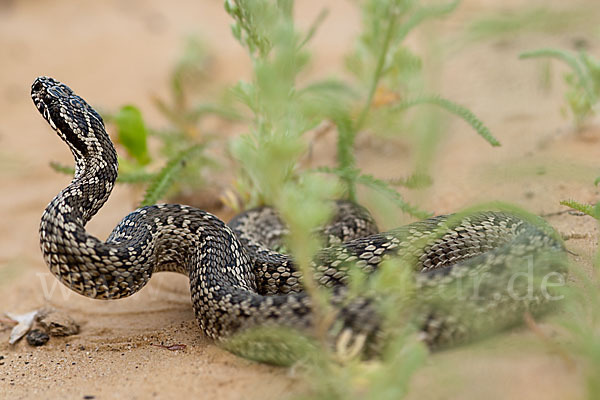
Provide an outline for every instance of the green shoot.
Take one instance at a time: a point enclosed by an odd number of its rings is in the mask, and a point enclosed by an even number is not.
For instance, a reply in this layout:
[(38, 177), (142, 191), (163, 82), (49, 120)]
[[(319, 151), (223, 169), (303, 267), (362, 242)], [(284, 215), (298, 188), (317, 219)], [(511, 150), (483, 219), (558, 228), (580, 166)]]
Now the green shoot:
[[(302, 36), (295, 29), (292, 18), (292, 1), (279, 1), (275, 3), (266, 0), (225, 2), (226, 11), (234, 18), (233, 33), (247, 50), (254, 62), (254, 73), (252, 82), (240, 82), (234, 89), (235, 96), (254, 114), (250, 133), (233, 140), (230, 150), (241, 166), (239, 180), (249, 187), (254, 201), (275, 205), (291, 228), (288, 246), (303, 276), (303, 284), (314, 305), (315, 319), (315, 335), (320, 342), (324, 342), (330, 318), (329, 304), (326, 292), (317, 286), (310, 267), (313, 254), (319, 249), (319, 243), (312, 233), (316, 227), (326, 222), (331, 211), (324, 201), (336, 197), (336, 185), (308, 172), (301, 171), (296, 167), (307, 148), (301, 135), (319, 122), (305, 115), (307, 100), (296, 90), (296, 78), (308, 62), (308, 53), (304, 49)], [(302, 95), (324, 91), (337, 90), (339, 86), (322, 84), (302, 91)]]
[(184, 167), (185, 167), (186, 161), (194, 157), (204, 149), (204, 145), (195, 145), (181, 152), (175, 157), (168, 161), (161, 171), (153, 177), (141, 203), (140, 202), (140, 207), (154, 204), (165, 195), (167, 191)]
[(585, 214), (592, 217), (600, 220), (600, 202), (595, 205), (586, 204), (580, 203), (574, 200), (564, 200), (559, 202), (560, 204), (568, 207)]
[(396, 178), (389, 181), (388, 183), (393, 186), (402, 186), (408, 188), (414, 189), (425, 188), (431, 186), (433, 182), (430, 176), (421, 174), (413, 174), (406, 178)]
[(51, 161), (49, 166), (57, 172), (68, 175), (74, 175), (75, 171), (75, 168), (71, 166), (65, 165), (57, 162)]
[[(305, 46), (326, 14), (322, 12), (305, 36), (289, 32), (294, 27), (290, 12), (293, 2), (278, 2), (277, 7), (269, 6), (272, 2), (265, 0), (251, 2), (239, 0), (225, 1), (225, 8), (235, 21), (232, 27), (233, 34), (247, 50), (253, 61), (256, 77), (252, 83), (241, 82), (234, 89), (235, 96), (255, 115), (258, 131), (233, 143), (231, 151), (244, 167), (236, 185), (250, 204), (270, 203), (282, 183), (295, 179), (299, 172), (294, 161), (306, 150), (306, 145), (291, 138), (298, 137), (324, 119), (332, 120), (338, 129), (337, 156), (337, 168), (320, 170), (340, 177), (346, 198), (357, 201), (356, 185), (361, 184), (370, 189), (382, 192), (403, 211), (420, 218), (429, 214), (405, 202), (396, 190), (385, 182), (363, 177), (355, 161), (355, 142), (357, 133), (370, 124), (369, 116), (374, 106), (381, 107), (376, 95), (382, 86), (395, 86), (403, 90), (412, 91), (414, 78), (420, 69), (420, 59), (401, 44), (414, 28), (427, 19), (446, 15), (457, 7), (459, 1), (450, 1), (439, 5), (423, 7), (415, 3), (364, 1), (363, 8), (365, 31), (361, 34), (355, 53), (348, 58), (348, 65), (364, 87), (355, 88), (342, 82), (330, 80), (310, 84), (303, 89), (295, 89), (295, 78), (306, 65), (308, 57)], [(420, 96), (412, 104), (392, 102), (382, 105), (397, 114), (416, 104), (435, 104), (466, 120), (480, 135), (493, 145), (499, 144), (482, 122), (468, 110), (447, 100), (432, 96)], [(281, 167), (274, 169), (263, 155), (270, 147), (277, 150)], [(285, 54), (280, 44), (284, 41), (288, 42)], [(300, 114), (288, 113), (295, 108)], [(352, 111), (360, 104), (358, 114)], [(286, 20), (290, 27), (279, 23)], [(361, 100), (360, 92), (366, 93)]]
[[(385, 356), (377, 362), (366, 364), (358, 358), (340, 360), (337, 353), (332, 352), (327, 338), (334, 328), (329, 293), (314, 282), (311, 261), (320, 244), (312, 233), (315, 227), (326, 221), (331, 212), (327, 200), (339, 197), (342, 191), (348, 199), (357, 200), (357, 185), (382, 194), (401, 210), (420, 219), (431, 215), (406, 202), (393, 185), (401, 183), (418, 188), (429, 181), (418, 176), (392, 184), (362, 172), (356, 161), (356, 135), (371, 126), (373, 110), (384, 107), (397, 114), (414, 105), (427, 103), (437, 105), (464, 119), (493, 146), (499, 144), (480, 120), (463, 107), (435, 96), (408, 96), (419, 99), (410, 104), (395, 100), (381, 103), (380, 92), (391, 87), (404, 95), (421, 92), (417, 82), (422, 61), (402, 44), (406, 36), (424, 20), (450, 13), (459, 1), (445, 2), (442, 6), (422, 7), (412, 1), (362, 1), (365, 30), (360, 36), (356, 51), (347, 61), (358, 81), (352, 84), (330, 79), (312, 83), (298, 89), (296, 81), (309, 63), (308, 44), (326, 14), (322, 12), (306, 33), (297, 32), (293, 20), (293, 0), (227, 0), (224, 7), (233, 19), (232, 34), (246, 50), (253, 63), (253, 73), (251, 81), (238, 83), (231, 91), (251, 116), (247, 134), (231, 141), (230, 152), (239, 165), (236, 186), (248, 205), (269, 204), (277, 207), (290, 229), (287, 246), (303, 276), (303, 285), (312, 302), (315, 315), (314, 342), (287, 332), (269, 328), (252, 330), (227, 341), (225, 348), (250, 358), (281, 365), (302, 359), (312, 384), (311, 393), (312, 398), (399, 398), (407, 394), (409, 379), (426, 358), (427, 350), (416, 338), (410, 304), (413, 298), (411, 271), (399, 262), (386, 263), (372, 278), (353, 276), (350, 285), (356, 292), (373, 297), (383, 318)], [(337, 129), (337, 164), (335, 168), (303, 169), (301, 161), (309, 149), (303, 135), (324, 120), (332, 121)], [(281, 358), (281, 349), (290, 349), (291, 358)], [(330, 177), (318, 176), (317, 172), (326, 172)]]
[(493, 38), (516, 37), (520, 34), (535, 32), (540, 32), (548, 34), (567, 33), (572, 32), (573, 26), (585, 27), (588, 31), (595, 27), (595, 18), (591, 17), (590, 13), (597, 14), (591, 7), (581, 8), (569, 7), (568, 9), (556, 10), (545, 7), (529, 7), (512, 12), (501, 12), (495, 11), (481, 18), (476, 19), (467, 26), (466, 37), (468, 41), (477, 41)]
[(485, 126), (481, 120), (474, 115), (471, 111), (464, 107), (449, 100), (436, 96), (422, 96), (414, 99), (401, 102), (391, 107), (395, 111), (401, 111), (417, 105), (430, 104), (438, 106), (462, 119), (466, 122), (485, 140), (493, 146), (500, 146), (500, 142), (492, 135), (489, 129)]
[[(117, 183), (139, 184), (147, 182), (151, 180), (155, 177), (155, 174), (149, 173), (142, 170), (134, 170), (124, 173), (120, 171), (117, 179)], [(50, 167), (56, 171), (63, 174), (70, 175), (74, 175), (75, 169), (71, 166), (66, 165), (56, 162), (50, 162)]]
[(594, 400), (600, 398), (600, 385), (598, 379), (600, 375), (600, 288), (600, 279), (598, 275), (600, 268), (600, 257), (596, 256), (594, 276), (590, 278), (577, 266), (572, 267), (571, 272), (577, 279), (577, 287), (567, 288), (566, 295), (565, 315), (560, 322), (569, 334), (569, 342), (563, 345), (569, 351), (583, 361), (583, 368), (587, 389), (587, 400)]
[(230, 338), (223, 343), (223, 347), (232, 353), (237, 354), (245, 358), (264, 363), (281, 366), (290, 366), (303, 361), (308, 361), (313, 355), (318, 354), (319, 344), (313, 339), (300, 333), (296, 330), (288, 329), (284, 327), (270, 326), (266, 327), (258, 327), (244, 331)]
[(569, 88), (565, 96), (569, 107), (575, 119), (576, 126), (579, 130), (586, 119), (597, 112), (597, 106), (600, 95), (600, 62), (584, 52), (575, 55), (563, 50), (557, 49), (542, 49), (520, 54), (521, 59), (546, 57), (560, 60), (567, 64), (571, 69), (572, 73), (567, 73), (564, 78)]
[(207, 76), (210, 62), (210, 57), (205, 45), (198, 37), (192, 36), (187, 38), (183, 53), (173, 70), (171, 74), (171, 90), (174, 102), (178, 107), (185, 107), (187, 104), (187, 97), (196, 89), (201, 88), (208, 78)]
[(363, 185), (368, 188), (380, 193), (386, 197), (400, 209), (404, 212), (408, 214), (422, 219), (431, 216), (431, 214), (416, 207), (408, 203), (404, 200), (399, 192), (392, 188), (391, 184), (376, 178), (371, 175), (366, 174), (356, 175), (359, 171), (355, 170), (342, 170), (323, 167), (317, 169), (317, 171), (337, 175), (344, 181), (351, 181)]
[[(584, 361), (585, 373), (587, 380), (587, 394), (589, 400), (600, 398), (600, 385), (597, 380), (600, 375), (600, 266), (600, 248), (598, 248), (593, 263), (593, 269), (591, 278), (579, 265), (572, 265), (571, 272), (578, 282), (576, 287), (567, 288), (565, 294), (567, 299), (566, 310), (566, 316), (560, 321), (570, 334), (571, 342), (565, 346)], [(595, 218), (600, 226), (600, 201), (593, 205), (585, 204), (572, 200), (560, 201), (561, 204)], [(600, 181), (600, 177), (593, 182), (597, 185)]]
[[(358, 132), (368, 127), (372, 122), (369, 117), (374, 107), (386, 109), (395, 118), (401, 118), (402, 111), (414, 105), (426, 103), (435, 104), (466, 120), (483, 137), (493, 145), (500, 145), (486, 127), (470, 111), (447, 100), (432, 96), (411, 96), (419, 99), (411, 103), (407, 102), (398, 103), (398, 99), (410, 97), (411, 93), (422, 93), (420, 81), (421, 60), (403, 45), (403, 41), (410, 32), (426, 19), (443, 16), (454, 10), (459, 1), (446, 2), (440, 5), (423, 7), (415, 2), (390, 2), (364, 1), (363, 6), (363, 22), (365, 29), (361, 35), (355, 50), (347, 59), (347, 65), (350, 70), (366, 88), (366, 95), (357, 117), (353, 119), (350, 112), (338, 112), (330, 117), (338, 126), (337, 165), (336, 171), (330, 171), (341, 177), (347, 197), (352, 200), (357, 200), (356, 184), (361, 183), (372, 189), (383, 190), (389, 195), (397, 191), (381, 180), (375, 185), (366, 177), (359, 183), (360, 171), (356, 167), (354, 157), (355, 138)], [(406, 204), (398, 193), (390, 197), (404, 211), (421, 218), (425, 213), (416, 211), (415, 207)], [(379, 100), (377, 94), (390, 92), (390, 100)]]

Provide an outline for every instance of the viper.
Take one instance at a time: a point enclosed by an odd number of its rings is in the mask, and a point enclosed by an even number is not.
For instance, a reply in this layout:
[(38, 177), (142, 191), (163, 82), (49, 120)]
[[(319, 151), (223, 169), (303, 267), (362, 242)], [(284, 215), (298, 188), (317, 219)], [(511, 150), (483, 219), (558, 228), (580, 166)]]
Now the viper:
[[(273, 208), (263, 207), (249, 210), (235, 217), (228, 225), (212, 214), (187, 205), (159, 204), (140, 208), (127, 215), (104, 242), (87, 232), (85, 226), (107, 200), (115, 183), (118, 171), (117, 155), (100, 115), (66, 85), (48, 77), (39, 77), (32, 84), (31, 95), (35, 106), (72, 152), (75, 160), (74, 178), (49, 204), (42, 215), (39, 233), (43, 257), (51, 272), (64, 284), (81, 295), (97, 299), (118, 299), (136, 294), (157, 272), (172, 271), (189, 276), (192, 303), (201, 331), (209, 337), (221, 341), (249, 328), (275, 325), (310, 332), (315, 324), (314, 300), (303, 290), (302, 277), (292, 257), (281, 252), (288, 230)], [(564, 247), (558, 235), (542, 219), (518, 212), (482, 211), (434, 217), (381, 233), (365, 208), (346, 201), (333, 202), (335, 210), (332, 222), (318, 232), (326, 244), (313, 259), (314, 280), (332, 290), (329, 299), (335, 312), (333, 340), (350, 336), (364, 341), (375, 336), (382, 327), (374, 296), (349, 297), (347, 287), (350, 269), (359, 269), (369, 275), (376, 272), (384, 260), (394, 260), (399, 267), (415, 270), (415, 307), (418, 326), (425, 341), (432, 345), (449, 343), (519, 323), (525, 311), (537, 312), (545, 309), (555, 298), (549, 289), (564, 281), (566, 267)]]

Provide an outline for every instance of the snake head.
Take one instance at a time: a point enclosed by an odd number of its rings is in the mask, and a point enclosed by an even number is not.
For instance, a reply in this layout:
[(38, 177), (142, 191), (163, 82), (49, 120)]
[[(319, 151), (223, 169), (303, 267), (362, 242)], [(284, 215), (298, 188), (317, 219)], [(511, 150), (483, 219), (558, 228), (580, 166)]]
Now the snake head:
[(31, 95), (34, 103), (38, 110), (50, 125), (69, 146), (76, 157), (85, 157), (91, 150), (90, 146), (95, 146), (99, 138), (95, 137), (97, 131), (105, 132), (102, 118), (87, 102), (77, 95), (66, 85), (50, 77), (39, 77), (32, 83)]

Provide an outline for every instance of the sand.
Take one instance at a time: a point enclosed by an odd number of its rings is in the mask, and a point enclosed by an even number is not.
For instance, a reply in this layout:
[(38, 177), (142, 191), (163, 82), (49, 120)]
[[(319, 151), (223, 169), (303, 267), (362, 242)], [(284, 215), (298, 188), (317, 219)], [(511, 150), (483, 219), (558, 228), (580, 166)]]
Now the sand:
[[(49, 75), (65, 82), (100, 109), (113, 110), (126, 103), (138, 104), (151, 125), (165, 124), (151, 102), (152, 95), (167, 95), (167, 77), (182, 48), (185, 36), (199, 33), (214, 50), (214, 86), (230, 84), (249, 76), (249, 60), (229, 32), (230, 19), (219, 1), (182, 1), (169, 4), (155, 0), (80, 2), (61, 0), (48, 2), (0, 1), (0, 256), (0, 312), (25, 312), (49, 305), (69, 313), (81, 326), (80, 334), (65, 338), (53, 338), (44, 347), (32, 348), (24, 341), (9, 347), (7, 328), (0, 332), (0, 398), (124, 398), (128, 399), (169, 398), (277, 399), (304, 388), (292, 370), (257, 364), (231, 355), (202, 336), (194, 320), (186, 277), (159, 273), (145, 289), (131, 298), (110, 302), (91, 300), (70, 292), (48, 273), (38, 249), (38, 220), (46, 204), (70, 179), (49, 169), (49, 161), (71, 162), (70, 153), (33, 108), (28, 89), (36, 75)], [(451, 212), (482, 201), (499, 200), (513, 202), (539, 215), (564, 211), (558, 201), (569, 198), (595, 203), (600, 193), (591, 183), (598, 174), (599, 124), (576, 134), (571, 121), (561, 115), (564, 70), (557, 65), (551, 70), (552, 89), (544, 93), (539, 86), (539, 63), (517, 60), (519, 52), (549, 45), (570, 49), (584, 35), (579, 27), (566, 34), (533, 34), (483, 41), (465, 46), (449, 48), (438, 78), (440, 93), (472, 109), (490, 128), (504, 146), (495, 149), (476, 136), (464, 122), (447, 117), (433, 167), (434, 186), (424, 191), (406, 193), (407, 198), (437, 213)], [(582, 369), (548, 350), (526, 327), (468, 346), (433, 354), (415, 376), (409, 399), (575, 399), (583, 397)], [(343, 57), (359, 29), (360, 18), (351, 1), (326, 1), (330, 15), (312, 43), (315, 53), (308, 79), (340, 74)], [(383, 178), (398, 178), (410, 173), (415, 157), (401, 134), (389, 141), (360, 135), (358, 139), (358, 163), (366, 171)], [(560, 213), (547, 218), (562, 233), (581, 237), (566, 241), (574, 259), (589, 267), (598, 231), (592, 219)], [(499, 8), (509, 10), (533, 2), (522, 0), (503, 2), (469, 0), (442, 23), (429, 26), (431, 31), (443, 26), (441, 42), (448, 45), (472, 18)], [(136, 206), (140, 192), (118, 185), (109, 201), (87, 227), (99, 237), (106, 237), (119, 220)], [(330, 163), (334, 156), (333, 134), (315, 143), (312, 164)], [(306, 27), (321, 9), (320, 1), (298, 1), (298, 25)], [(384, 229), (409, 220), (405, 215), (379, 222)], [(173, 351), (155, 345), (186, 344), (185, 350)], [(227, 189), (232, 177), (225, 174), (218, 190)], [(210, 209), (225, 219), (231, 216), (230, 210)], [(551, 336), (556, 329), (549, 322), (541, 327)], [(230, 136), (241, 130), (234, 126), (223, 134)], [(561, 1), (537, 1), (541, 4), (561, 5)], [(580, 3), (595, 6), (595, 0)]]

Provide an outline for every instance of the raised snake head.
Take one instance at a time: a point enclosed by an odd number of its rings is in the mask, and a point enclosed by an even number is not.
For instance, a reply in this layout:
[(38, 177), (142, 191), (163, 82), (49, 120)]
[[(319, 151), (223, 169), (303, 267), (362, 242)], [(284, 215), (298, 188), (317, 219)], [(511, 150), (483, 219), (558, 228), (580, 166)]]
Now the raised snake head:
[(92, 151), (98, 148), (98, 141), (104, 139), (97, 136), (101, 134), (106, 135), (102, 118), (87, 102), (73, 92), (69, 87), (50, 77), (39, 77), (32, 83), (31, 95), (35, 106), (50, 125), (69, 146), (76, 159), (85, 157)]

